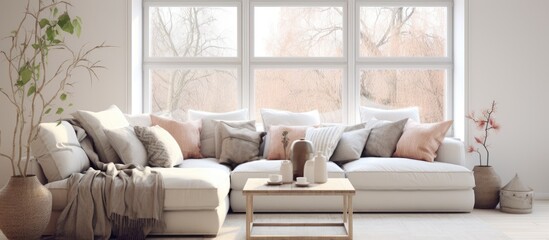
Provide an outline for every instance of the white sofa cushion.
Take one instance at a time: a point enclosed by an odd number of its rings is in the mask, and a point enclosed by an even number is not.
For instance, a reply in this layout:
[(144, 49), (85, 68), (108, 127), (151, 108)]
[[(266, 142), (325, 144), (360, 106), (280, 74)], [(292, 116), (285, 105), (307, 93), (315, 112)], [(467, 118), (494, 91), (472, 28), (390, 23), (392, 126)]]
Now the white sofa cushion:
[(67, 178), (73, 173), (78, 173), (90, 167), (89, 160), (78, 140), (73, 127), (67, 121), (62, 121), (60, 124), (56, 123), (43, 123), (39, 124), (37, 137), (31, 144), (32, 153), (38, 161), (46, 177), (49, 182), (56, 181)]
[(360, 112), (360, 117), (362, 122), (366, 122), (374, 118), (381, 120), (393, 121), (393, 122), (408, 118), (413, 120), (418, 123), (420, 122), (419, 109), (418, 107), (414, 107), (395, 109), (390, 109), (390, 110), (374, 108), (361, 106), (359, 110)]
[(104, 129), (105, 133), (111, 145), (114, 149), (124, 164), (134, 164), (142, 166), (147, 166), (148, 161), (146, 149), (135, 133), (133, 127), (129, 126), (123, 128), (113, 129)]
[(343, 165), (345, 171), (349, 180), (357, 190), (441, 190), (470, 189), (475, 186), (474, 178), (470, 170), (462, 166), (452, 164), (437, 162), (428, 162), (402, 158), (362, 158)]
[(248, 110), (249, 109), (246, 108), (242, 109), (229, 112), (224, 112), (220, 113), (212, 112), (201, 111), (189, 109), (187, 113), (188, 117), (188, 120), (194, 121), (192, 120), (209, 119), (213, 120), (234, 121), (239, 121), (248, 120)]
[[(227, 169), (199, 168), (174, 168), (153, 168), (153, 170), (161, 173), (164, 181), (165, 193), (164, 211), (190, 210), (205, 210), (217, 208), (224, 200), (228, 196), (230, 185), (229, 172)], [(53, 207), (53, 211), (62, 211), (67, 204), (68, 184), (68, 179), (54, 182), (45, 185), (52, 192)]]
[(112, 105), (106, 110), (98, 112), (94, 112), (79, 110), (72, 114), (80, 123), (85, 130), (92, 138), (95, 145), (96, 151), (101, 161), (104, 162), (123, 163), (110, 143), (104, 131), (106, 129), (115, 129), (130, 126), (124, 115), (116, 105)]
[[(248, 178), (267, 178), (269, 174), (280, 174), (280, 167), (283, 160), (267, 160), (263, 159), (261, 160), (253, 161), (241, 164), (236, 167), (231, 173), (231, 189), (236, 190), (242, 190)], [(332, 162), (327, 162), (328, 178), (344, 178), (345, 174), (343, 170), (336, 164)]]

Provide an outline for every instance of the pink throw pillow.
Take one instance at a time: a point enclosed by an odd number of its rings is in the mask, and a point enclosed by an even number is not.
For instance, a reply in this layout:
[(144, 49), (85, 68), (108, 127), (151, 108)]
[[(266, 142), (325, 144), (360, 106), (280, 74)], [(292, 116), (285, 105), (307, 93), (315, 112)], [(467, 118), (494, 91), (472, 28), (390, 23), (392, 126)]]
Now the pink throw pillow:
[(444, 122), (420, 124), (414, 121), (408, 121), (405, 127), (402, 135), (397, 144), (396, 150), (392, 157), (399, 157), (408, 158), (433, 162), (437, 155), (436, 153), (449, 128), (452, 126), (453, 120), (444, 121)]
[(269, 141), (269, 147), (267, 157), (267, 159), (272, 160), (290, 159), (290, 151), (291, 145), (293, 141), (305, 138), (306, 131), (309, 126), (271, 126), (268, 133)]
[(203, 158), (200, 152), (200, 136), (201, 122), (200, 120), (183, 122), (162, 118), (151, 114), (151, 121), (152, 125), (157, 125), (163, 128), (171, 134), (178, 144), (183, 154), (184, 159), (195, 158)]

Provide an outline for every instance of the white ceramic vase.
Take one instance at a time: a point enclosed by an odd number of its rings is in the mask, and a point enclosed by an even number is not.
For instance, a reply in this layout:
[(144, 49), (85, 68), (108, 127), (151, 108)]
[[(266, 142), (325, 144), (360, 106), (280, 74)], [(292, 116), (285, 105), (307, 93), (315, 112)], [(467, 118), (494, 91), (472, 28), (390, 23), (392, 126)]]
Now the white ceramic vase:
[(306, 178), (308, 182), (315, 182), (315, 174), (314, 176), (315, 170), (315, 162), (313, 159), (309, 159), (309, 160), (305, 162), (304, 169), (304, 175)]
[(317, 153), (314, 159), (315, 163), (314, 164), (314, 170), (315, 168), (314, 175), (315, 183), (323, 183), (327, 182), (327, 167), (326, 158), (321, 152), (317, 152)]
[(281, 162), (280, 173), (282, 176), (282, 182), (285, 183), (289, 183), (293, 182), (293, 171), (292, 162), (289, 160), (285, 160)]

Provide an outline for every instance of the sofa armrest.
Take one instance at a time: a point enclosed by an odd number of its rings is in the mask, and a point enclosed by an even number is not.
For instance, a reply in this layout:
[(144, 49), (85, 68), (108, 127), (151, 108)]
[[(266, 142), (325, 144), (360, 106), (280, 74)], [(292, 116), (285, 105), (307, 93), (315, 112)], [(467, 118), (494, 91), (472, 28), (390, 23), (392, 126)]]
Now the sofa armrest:
[(465, 150), (463, 142), (459, 140), (452, 138), (444, 138), (444, 139), (439, 148), (437, 152), (437, 156), (434, 161), (448, 163), (465, 166)]

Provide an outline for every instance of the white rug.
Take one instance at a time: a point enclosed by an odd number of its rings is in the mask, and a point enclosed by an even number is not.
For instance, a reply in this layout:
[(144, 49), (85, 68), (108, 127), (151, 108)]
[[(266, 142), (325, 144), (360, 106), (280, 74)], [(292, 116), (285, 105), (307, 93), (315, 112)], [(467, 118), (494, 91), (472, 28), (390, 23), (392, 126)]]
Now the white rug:
[[(439, 214), (435, 213), (431, 214), (387, 214), (354, 214), (354, 239), (393, 240), (429, 240), (434, 239), (453, 240), (489, 240), (510, 239), (503, 234), (472, 214)], [(245, 239), (245, 214), (229, 214), (218, 236), (214, 238), (173, 237), (149, 238), (150, 239), (201, 239), (234, 240)], [(263, 221), (274, 221), (279, 220), (303, 222), (306, 221), (316, 221), (327, 222), (339, 220), (340, 214), (258, 214), (256, 218), (258, 222)]]

